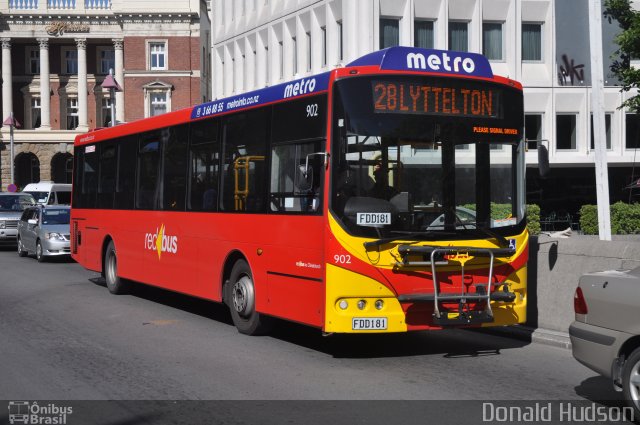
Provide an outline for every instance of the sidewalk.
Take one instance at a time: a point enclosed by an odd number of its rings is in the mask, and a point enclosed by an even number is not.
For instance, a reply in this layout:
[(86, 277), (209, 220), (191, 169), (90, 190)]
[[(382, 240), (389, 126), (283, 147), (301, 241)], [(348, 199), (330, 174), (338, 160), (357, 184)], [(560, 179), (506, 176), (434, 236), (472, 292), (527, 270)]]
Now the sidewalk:
[(515, 325), (511, 326), (478, 329), (481, 332), (485, 332), (491, 334), (520, 340), (535, 343), (545, 344), (571, 350), (571, 344), (568, 332), (561, 332), (543, 329), (540, 328), (536, 329), (526, 326), (520, 325)]

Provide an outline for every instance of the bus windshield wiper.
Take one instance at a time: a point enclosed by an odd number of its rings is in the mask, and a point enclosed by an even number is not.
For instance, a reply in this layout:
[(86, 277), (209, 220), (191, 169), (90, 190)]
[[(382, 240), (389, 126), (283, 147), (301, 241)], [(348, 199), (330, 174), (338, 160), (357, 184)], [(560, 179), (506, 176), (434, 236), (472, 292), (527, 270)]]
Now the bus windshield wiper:
[(509, 243), (505, 237), (486, 227), (478, 227), (476, 223), (472, 223), (468, 222), (464, 224), (471, 225), (475, 227), (467, 229), (468, 228), (462, 229), (469, 232), (474, 233), (479, 233), (497, 240), (498, 244), (501, 248), (509, 248)]
[[(365, 249), (373, 248), (377, 248), (382, 245), (396, 241), (401, 240), (407, 240), (418, 239), (425, 240), (430, 239), (437, 240), (444, 236), (451, 236), (456, 233), (438, 231), (438, 232), (424, 232), (408, 232), (394, 236), (387, 237), (364, 243)], [(394, 231), (394, 233), (403, 233), (398, 231)]]

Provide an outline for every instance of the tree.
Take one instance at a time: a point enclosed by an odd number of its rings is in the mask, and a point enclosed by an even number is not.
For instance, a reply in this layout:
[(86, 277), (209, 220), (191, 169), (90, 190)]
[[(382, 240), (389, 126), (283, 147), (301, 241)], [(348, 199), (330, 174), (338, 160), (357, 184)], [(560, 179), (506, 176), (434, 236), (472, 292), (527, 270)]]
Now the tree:
[[(618, 77), (621, 82), (623, 92), (640, 88), (640, 68), (631, 66), (631, 59), (640, 60), (640, 10), (634, 10), (631, 4), (631, 0), (605, 0), (605, 10), (604, 15), (609, 21), (616, 20), (619, 24), (621, 28), (620, 34), (616, 37), (615, 41), (619, 48), (616, 52), (614, 60), (611, 67), (612, 72)], [(640, 95), (637, 94), (624, 102), (621, 106), (640, 114)]]

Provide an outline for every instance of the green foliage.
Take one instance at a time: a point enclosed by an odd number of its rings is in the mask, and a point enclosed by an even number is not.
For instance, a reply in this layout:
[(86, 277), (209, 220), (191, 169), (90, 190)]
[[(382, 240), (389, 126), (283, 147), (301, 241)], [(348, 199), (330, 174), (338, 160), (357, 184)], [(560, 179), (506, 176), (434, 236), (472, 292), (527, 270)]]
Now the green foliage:
[[(623, 202), (618, 202), (610, 206), (611, 233), (620, 235), (631, 234), (640, 234), (640, 204), (636, 203), (632, 204), (628, 204)], [(584, 205), (580, 210), (580, 223), (582, 231), (586, 234), (598, 234), (599, 230), (598, 223), (598, 214), (596, 205)]]
[[(640, 11), (634, 10), (631, 6), (631, 0), (604, 0), (605, 10), (604, 15), (609, 21), (616, 20), (619, 24), (621, 28), (620, 34), (616, 36), (615, 42), (620, 47), (615, 53), (613, 63), (611, 67), (612, 72), (619, 78), (622, 84), (622, 90), (627, 91), (640, 87), (640, 69), (632, 68), (630, 64), (631, 59), (640, 59)], [(621, 107), (628, 107), (631, 111), (640, 112), (640, 95), (636, 95), (624, 101)]]
[(583, 205), (579, 211), (580, 217), (580, 228), (584, 234), (598, 234), (599, 228), (598, 229), (597, 205)]
[(526, 204), (527, 223), (527, 227), (531, 235), (538, 235), (541, 229), (540, 222), (540, 209), (539, 205), (535, 204)]
[[(536, 235), (540, 233), (540, 207), (535, 204), (526, 205), (527, 223), (527, 227), (531, 235)], [(509, 218), (512, 214), (512, 208), (511, 204), (500, 204), (491, 202), (491, 218), (495, 220)], [(475, 204), (466, 204), (461, 206), (474, 211), (476, 208)]]

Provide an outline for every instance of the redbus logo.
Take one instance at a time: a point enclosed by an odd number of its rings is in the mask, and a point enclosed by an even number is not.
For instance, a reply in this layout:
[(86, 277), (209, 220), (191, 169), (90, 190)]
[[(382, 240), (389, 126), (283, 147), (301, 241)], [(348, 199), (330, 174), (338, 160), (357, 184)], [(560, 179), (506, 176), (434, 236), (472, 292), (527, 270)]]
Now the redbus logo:
[(160, 261), (162, 252), (166, 252), (176, 254), (178, 250), (178, 236), (165, 235), (165, 227), (163, 223), (160, 228), (156, 230), (156, 234), (150, 233), (145, 233), (145, 249), (158, 251), (157, 252)]
[(426, 57), (420, 53), (409, 53), (406, 58), (407, 64), (407, 68), (411, 69), (415, 69), (439, 71), (442, 69), (449, 72), (460, 72), (460, 67), (466, 74), (472, 74), (476, 68), (475, 63), (472, 58), (456, 56), (451, 57), (447, 52), (442, 52), (441, 55), (433, 53)]

